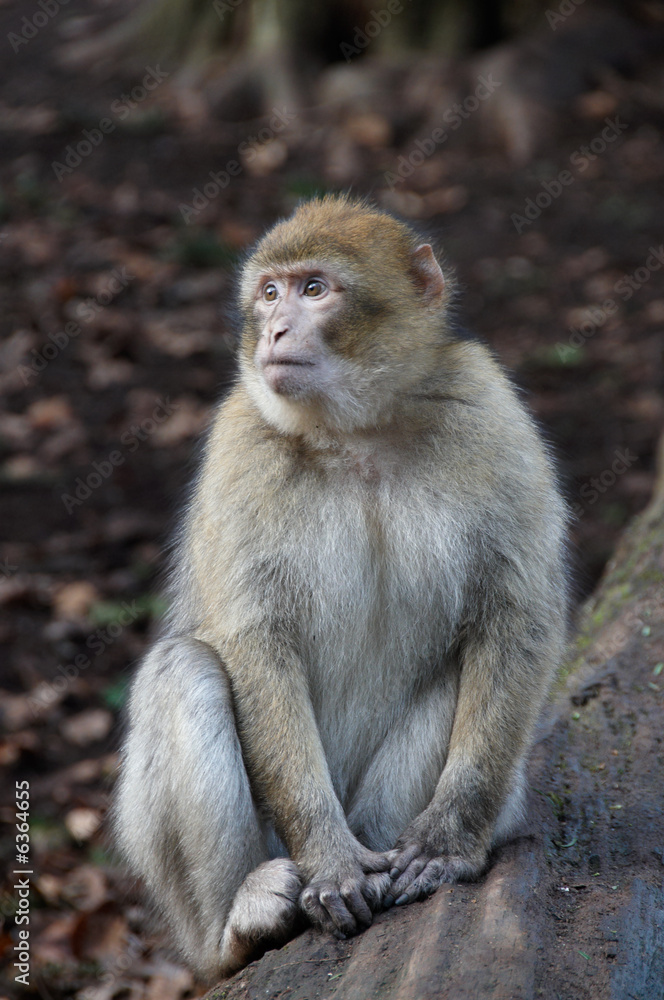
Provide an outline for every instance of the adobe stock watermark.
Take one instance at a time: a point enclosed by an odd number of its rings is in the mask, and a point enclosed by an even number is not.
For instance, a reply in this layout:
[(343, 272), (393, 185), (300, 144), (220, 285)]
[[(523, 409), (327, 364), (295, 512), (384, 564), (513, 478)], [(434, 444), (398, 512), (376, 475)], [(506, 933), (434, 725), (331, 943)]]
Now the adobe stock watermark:
[(594, 505), (605, 492), (615, 484), (616, 480), (628, 470), (634, 462), (638, 461), (638, 456), (630, 452), (629, 448), (615, 450), (614, 459), (610, 467), (606, 469), (597, 477), (593, 477), (581, 486), (579, 490), (579, 496), (585, 501), (584, 505), (578, 502), (572, 504), (573, 513), (578, 518), (584, 517), (587, 507)]
[(57, 665), (57, 676), (51, 681), (42, 681), (27, 701), (34, 717), (38, 717), (45, 711), (52, 707), (53, 703), (61, 699), (66, 689), (105, 652), (128, 627), (140, 618), (144, 612), (135, 601), (129, 603), (125, 601), (121, 604), (116, 620), (103, 627), (98, 628), (86, 638), (85, 647), (88, 652), (81, 652), (75, 655), (71, 663)]
[[(570, 327), (570, 336), (567, 344), (557, 343), (556, 350), (560, 361), (564, 363), (574, 356), (578, 350), (619, 308), (619, 304), (615, 298), (608, 296), (603, 302), (588, 307), (585, 311), (587, 317), (575, 327)], [(630, 274), (625, 274), (613, 285), (613, 289), (626, 303), (649, 280), (652, 274), (664, 267), (664, 244), (657, 248), (651, 246), (645, 263)]]
[(126, 267), (112, 269), (108, 284), (94, 298), (90, 297), (79, 303), (74, 311), (80, 323), (73, 320), (66, 323), (62, 329), (48, 334), (48, 342), (39, 349), (31, 348), (32, 358), (29, 365), (18, 364), (17, 371), (24, 385), (29, 385), (32, 378), (36, 378), (44, 371), (48, 364), (67, 348), (71, 340), (79, 336), (83, 328), (81, 324), (89, 323), (93, 319), (117, 297), (137, 276), (130, 273)]
[(550, 28), (554, 31), (570, 17), (586, 0), (562, 0), (556, 11), (547, 8), (545, 15)]
[(369, 19), (362, 29), (356, 26), (353, 37), (353, 43), (345, 42), (340, 43), (340, 50), (347, 63), (367, 48), (371, 41), (379, 35), (381, 31), (391, 23), (393, 17), (402, 13), (404, 8), (400, 0), (388, 0), (386, 6), (378, 11), (373, 9), (369, 11)]
[(133, 425), (121, 435), (120, 441), (125, 450), (115, 449), (102, 461), (92, 461), (92, 470), (85, 476), (76, 477), (74, 493), (65, 493), (60, 496), (67, 512), (71, 515), (75, 509), (87, 501), (94, 491), (100, 487), (117, 469), (125, 463), (128, 454), (135, 452), (155, 431), (157, 427), (169, 418), (179, 405), (170, 401), (168, 397), (163, 401), (159, 399), (150, 416)]
[(21, 21), (21, 28), (16, 32), (8, 32), (7, 38), (14, 52), (18, 52), (23, 45), (27, 45), (59, 12), (62, 7), (68, 4), (71, 0), (37, 0), (37, 10), (29, 16), (24, 16)]
[(5, 557), (0, 560), (0, 577), (4, 577), (5, 579), (9, 579), (18, 571), (19, 567), (9, 562), (9, 557)]
[(163, 71), (158, 64), (155, 68), (145, 67), (146, 72), (141, 83), (134, 86), (128, 94), (124, 93), (110, 105), (110, 116), (102, 117), (95, 128), (82, 130), (83, 139), (74, 144), (70, 144), (65, 148), (62, 161), (56, 160), (52, 161), (51, 166), (59, 183), (67, 175), (71, 174), (102, 142), (105, 136), (114, 132), (118, 123), (112, 119), (123, 121), (170, 75), (170, 71)]
[(244, 168), (239, 158), (250, 164), (259, 154), (259, 148), (269, 143), (298, 116), (294, 113), (284, 109), (272, 108), (270, 122), (254, 135), (247, 136), (237, 147), (238, 158), (229, 160), (222, 171), (209, 171), (210, 180), (203, 185), (202, 189), (195, 187), (192, 192), (193, 197), (191, 204), (180, 203), (179, 208), (180, 214), (187, 225), (191, 224), (206, 207), (229, 185), (231, 178), (240, 175)]
[(222, 22), (227, 14), (232, 13), (245, 1), (243, 0), (213, 0), (212, 7)]
[[(539, 219), (543, 211), (551, 205), (575, 179), (574, 173), (566, 169), (560, 171), (554, 179), (540, 183), (543, 190), (534, 197), (526, 199), (522, 215), (514, 212), (510, 217), (519, 235), (523, 229)], [(581, 146), (570, 155), (569, 160), (572, 167), (580, 174), (584, 172), (592, 162), (605, 152), (609, 146), (619, 138), (630, 125), (619, 121), (618, 115), (613, 120), (607, 117), (605, 127), (586, 145)]]
[(475, 90), (460, 103), (456, 102), (442, 114), (442, 119), (449, 131), (442, 127), (435, 128), (427, 138), (415, 140), (415, 148), (407, 155), (400, 156), (397, 161), (396, 172), (386, 170), (384, 178), (390, 190), (412, 175), (417, 168), (441, 146), (448, 140), (450, 132), (456, 131), (480, 106), (483, 102), (489, 99), (502, 82), (493, 79), (493, 74), (489, 72), (488, 77), (479, 76)]

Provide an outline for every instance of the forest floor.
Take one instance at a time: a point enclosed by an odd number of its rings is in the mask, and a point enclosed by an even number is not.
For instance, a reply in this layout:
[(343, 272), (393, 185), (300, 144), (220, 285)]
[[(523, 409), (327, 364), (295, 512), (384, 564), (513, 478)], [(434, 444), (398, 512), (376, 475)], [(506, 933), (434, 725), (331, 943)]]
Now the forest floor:
[[(63, 70), (54, 57), (59, 24), (48, 24), (15, 52), (8, 42), (0, 70), (0, 672), (3, 864), (0, 996), (16, 992), (15, 788), (28, 781), (30, 814), (30, 985), (19, 989), (21, 997), (177, 1000), (204, 992), (174, 955), (109, 849), (106, 825), (127, 683), (164, 606), (159, 594), (169, 538), (215, 402), (233, 377), (235, 266), (263, 229), (309, 194), (348, 187), (398, 209), (442, 245), (459, 278), (458, 322), (482, 335), (513, 375), (558, 457), (563, 489), (576, 516), (571, 531), (578, 599), (591, 592), (625, 524), (647, 504), (653, 487), (655, 445), (664, 420), (664, 184), (664, 95), (646, 100), (638, 83), (595, 94), (560, 113), (557, 142), (521, 168), (462, 128), (391, 192), (386, 179), (420, 134), (400, 132), (378, 117), (338, 120), (321, 105), (305, 126), (283, 129), (249, 158), (237, 151), (266, 121), (226, 123), (183, 114), (159, 96), (162, 70), (153, 64), (133, 82), (112, 76), (98, 79)], [(572, 162), (571, 157), (616, 117), (627, 125), (520, 234), (512, 219)], [(214, 172), (237, 160), (241, 170), (199, 211), (193, 199)], [(0, 7), (0, 38), (20, 28), (24, 5), (12, 0)], [(77, 161), (70, 153), (104, 119), (114, 126)], [(155, 94), (129, 107), (124, 96), (150, 72)], [(75, 0), (56, 17), (64, 21), (96, 9), (88, 0)], [(472, 889), (456, 888), (451, 896), (472, 900)], [(573, 998), (598, 996), (585, 986)]]

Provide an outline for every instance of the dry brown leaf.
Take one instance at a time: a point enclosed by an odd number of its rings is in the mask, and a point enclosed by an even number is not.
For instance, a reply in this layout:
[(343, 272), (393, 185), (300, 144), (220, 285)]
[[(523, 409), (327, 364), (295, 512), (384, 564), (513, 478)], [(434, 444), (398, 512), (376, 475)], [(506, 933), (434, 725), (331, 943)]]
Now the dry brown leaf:
[(173, 316), (169, 319), (165, 318), (161, 320), (156, 319), (150, 320), (146, 323), (145, 332), (148, 339), (154, 346), (165, 353), (178, 358), (185, 358), (199, 352), (208, 350), (212, 342), (212, 331), (207, 327), (195, 329), (186, 329), (178, 331), (173, 328), (177, 317)]
[(39, 449), (39, 455), (45, 462), (56, 462), (85, 445), (87, 440), (87, 434), (82, 424), (75, 423), (67, 425), (49, 436)]
[(126, 947), (128, 936), (128, 927), (124, 916), (119, 912), (116, 903), (106, 902), (94, 910), (79, 914), (72, 935), (72, 948), (77, 958), (82, 959), (95, 960), (105, 963), (111, 963), (123, 953)]
[(649, 322), (658, 325), (664, 322), (664, 299), (656, 299), (648, 304), (646, 308), (646, 316)]
[(10, 578), (0, 578), (0, 605), (8, 603), (15, 600), (23, 598), (29, 595), (31, 591), (31, 582), (27, 574), (19, 574)]
[(111, 899), (108, 882), (103, 872), (98, 868), (91, 865), (82, 865), (68, 874), (66, 879), (62, 880), (59, 891), (62, 897), (79, 911), (91, 911), (96, 910)]
[(103, 390), (114, 384), (122, 384), (131, 381), (135, 373), (135, 366), (130, 362), (124, 359), (108, 359), (104, 358), (93, 362), (88, 366), (87, 383), (92, 390)]
[(18, 249), (21, 253), (24, 263), (32, 267), (38, 267), (52, 262), (59, 249), (59, 241), (54, 232), (48, 230), (42, 222), (34, 221), (19, 223), (11, 229), (7, 243), (12, 249)]
[(181, 397), (175, 402), (177, 407), (165, 422), (157, 426), (151, 436), (151, 443), (158, 447), (167, 447), (178, 444), (187, 438), (199, 435), (206, 425), (210, 414), (210, 408), (189, 398)]
[(245, 153), (241, 154), (242, 163), (249, 175), (259, 177), (268, 175), (279, 168), (286, 162), (288, 155), (288, 145), (281, 139), (275, 139), (264, 144), (250, 145)]
[(99, 593), (92, 583), (88, 581), (76, 581), (64, 585), (56, 590), (53, 600), (53, 609), (55, 617), (59, 619), (74, 620), (86, 617), (92, 605), (99, 600)]
[(596, 90), (579, 95), (575, 101), (575, 110), (580, 117), (587, 119), (595, 119), (600, 120), (614, 113), (618, 106), (618, 100), (614, 95), (602, 90)]
[(84, 746), (105, 738), (109, 733), (113, 725), (113, 715), (107, 710), (99, 708), (84, 711), (68, 718), (61, 723), (60, 730), (63, 736), (68, 742), (78, 746)]
[(256, 227), (247, 222), (237, 219), (230, 219), (226, 218), (221, 220), (217, 228), (217, 232), (221, 241), (231, 247), (238, 249), (242, 249), (252, 244), (257, 238), (259, 233)]
[(8, 478), (14, 480), (30, 479), (43, 473), (45, 468), (32, 456), (27, 454), (20, 454), (7, 459), (2, 466), (2, 473)]
[(7, 444), (14, 448), (19, 448), (26, 447), (29, 443), (32, 436), (32, 428), (29, 420), (27, 416), (23, 414), (11, 413), (0, 413), (0, 438)]
[(390, 145), (392, 141), (392, 128), (388, 120), (382, 115), (371, 112), (352, 116), (345, 123), (345, 127), (352, 140), (359, 145), (374, 149), (383, 148)]
[(79, 842), (84, 842), (90, 839), (96, 833), (100, 826), (103, 818), (101, 813), (96, 810), (83, 807), (71, 810), (65, 817), (65, 826), (72, 837)]
[(42, 965), (53, 963), (60, 965), (66, 965), (71, 964), (74, 958), (72, 950), (72, 935), (79, 918), (75, 913), (59, 915), (53, 920), (39, 933), (31, 935), (31, 950), (36, 963)]
[(410, 190), (390, 190), (381, 191), (380, 199), (384, 207), (401, 215), (412, 218), (421, 218), (427, 215), (423, 198)]
[(78, 959), (90, 959), (110, 965), (123, 953), (127, 945), (128, 931), (127, 922), (115, 903), (107, 901), (97, 908), (78, 915), (72, 934), (72, 950)]
[(60, 900), (61, 891), (65, 880), (62, 876), (58, 876), (50, 873), (44, 873), (35, 878), (34, 885), (47, 904), (56, 908)]
[(0, 766), (6, 767), (10, 767), (16, 763), (20, 756), (20, 748), (14, 743), (8, 740), (4, 740), (0, 742)]
[(180, 1000), (189, 991), (193, 988), (194, 982), (192, 973), (183, 967), (164, 962), (160, 966), (159, 973), (149, 980), (145, 1000)]
[(74, 420), (74, 413), (67, 397), (60, 395), (38, 400), (28, 407), (26, 414), (31, 426), (38, 430), (48, 430), (62, 427)]
[(34, 722), (36, 717), (31, 702), (34, 692), (20, 695), (14, 695), (4, 691), (0, 691), (0, 716), (2, 720), (3, 728), (9, 731), (15, 731), (20, 730)]
[(426, 214), (443, 214), (456, 212), (461, 210), (467, 203), (469, 195), (468, 190), (464, 185), (453, 185), (448, 187), (442, 187), (430, 192), (424, 196), (424, 204)]
[[(16, 763), (19, 759), (23, 750), (28, 750), (34, 752), (38, 751), (40, 747), (40, 739), (36, 732), (32, 729), (26, 729), (12, 734), (0, 742), (0, 762), (6, 766)], [(35, 721), (33, 717), (30, 721)]]

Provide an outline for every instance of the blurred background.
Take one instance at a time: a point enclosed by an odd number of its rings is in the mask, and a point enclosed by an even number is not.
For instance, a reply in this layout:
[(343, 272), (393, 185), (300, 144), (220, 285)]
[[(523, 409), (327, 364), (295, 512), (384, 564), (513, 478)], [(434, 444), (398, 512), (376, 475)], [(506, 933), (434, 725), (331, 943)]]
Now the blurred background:
[[(158, 593), (175, 516), (215, 403), (233, 378), (235, 269), (253, 240), (303, 198), (338, 189), (366, 195), (411, 222), (441, 247), (460, 280), (455, 322), (483, 336), (520, 385), (555, 454), (574, 519), (571, 530), (577, 602), (592, 590), (623, 527), (650, 499), (664, 411), (664, 5), (654, 2), (426, 0), (141, 0), (4, 0), (0, 12), (0, 686), (4, 890), (0, 894), (3, 995), (102, 1000), (201, 996), (201, 988), (172, 954), (112, 855), (105, 828), (128, 679), (164, 607)], [(15, 782), (30, 782), (30, 985), (16, 982)]]

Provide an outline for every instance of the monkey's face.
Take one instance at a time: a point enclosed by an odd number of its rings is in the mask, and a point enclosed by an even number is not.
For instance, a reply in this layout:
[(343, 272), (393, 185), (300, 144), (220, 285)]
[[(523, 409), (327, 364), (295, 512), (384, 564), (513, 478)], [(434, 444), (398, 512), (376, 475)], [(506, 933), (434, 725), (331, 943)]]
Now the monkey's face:
[(394, 412), (394, 400), (431, 374), (444, 327), (445, 280), (429, 245), (418, 246), (415, 234), (387, 214), (341, 198), (308, 203), (266, 235), (244, 269), (241, 297), (245, 318), (241, 352), (242, 379), (266, 420), (286, 433), (304, 433), (313, 426), (346, 432), (378, 425)]
[(312, 399), (329, 393), (338, 374), (333, 355), (326, 343), (325, 330), (334, 326), (345, 305), (345, 291), (340, 275), (329, 269), (299, 264), (281, 268), (260, 276), (257, 285), (253, 312), (258, 335), (253, 360), (268, 389), (279, 395), (295, 399)]
[(243, 338), (242, 367), (244, 381), (268, 421), (287, 433), (297, 433), (308, 427), (325, 425), (330, 429), (349, 431), (375, 423), (386, 401), (385, 376), (389, 352), (388, 338), (379, 336), (378, 325), (393, 314), (387, 302), (372, 300), (368, 290), (359, 287), (359, 275), (346, 265), (319, 258), (275, 265), (256, 274)]

